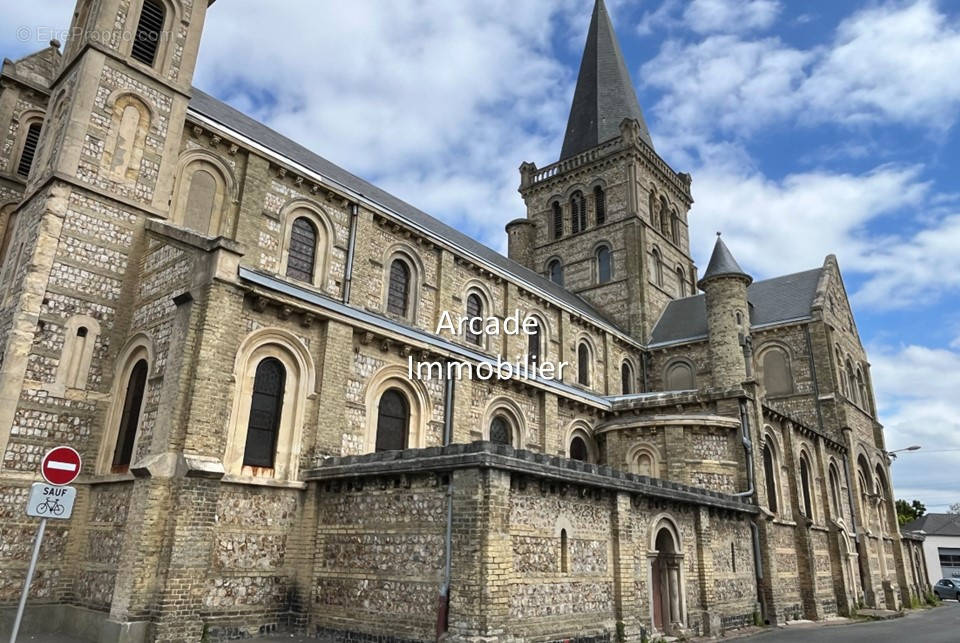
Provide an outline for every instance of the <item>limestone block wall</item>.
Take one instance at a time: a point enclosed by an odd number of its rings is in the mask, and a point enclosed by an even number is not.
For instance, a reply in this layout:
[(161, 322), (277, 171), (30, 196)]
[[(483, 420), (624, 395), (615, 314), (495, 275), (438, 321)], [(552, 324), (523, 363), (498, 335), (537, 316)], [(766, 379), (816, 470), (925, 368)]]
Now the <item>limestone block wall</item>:
[(694, 374), (694, 383), (696, 388), (706, 388), (711, 385), (712, 369), (707, 342), (705, 340), (651, 350), (647, 373), (648, 383), (648, 390), (653, 391), (668, 390), (666, 378), (667, 372), (676, 362), (683, 362), (690, 366)]
[(778, 620), (798, 619), (804, 617), (801, 590), (803, 589), (798, 581), (799, 577), (797, 547), (794, 531), (797, 526), (791, 521), (775, 520), (767, 524), (767, 548), (771, 564), (767, 567), (774, 601), (773, 608), (777, 615)]
[(817, 427), (819, 423), (814, 392), (814, 385), (810, 362), (810, 351), (807, 346), (804, 329), (805, 325), (793, 325), (752, 332), (754, 361), (752, 367), (755, 378), (762, 386), (764, 381), (763, 357), (766, 350), (781, 350), (786, 354), (790, 378), (793, 384), (793, 392), (772, 396), (764, 390), (765, 402), (809, 426)]

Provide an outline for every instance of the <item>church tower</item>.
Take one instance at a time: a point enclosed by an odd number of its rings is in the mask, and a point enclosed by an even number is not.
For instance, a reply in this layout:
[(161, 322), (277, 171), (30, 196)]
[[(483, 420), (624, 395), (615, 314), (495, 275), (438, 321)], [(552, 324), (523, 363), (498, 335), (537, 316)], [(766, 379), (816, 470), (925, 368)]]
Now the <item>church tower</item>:
[(689, 175), (675, 172), (656, 153), (604, 0), (596, 0), (559, 161), (541, 169), (529, 162), (521, 164), (521, 193), (527, 208), (527, 217), (507, 224), (509, 256), (587, 300), (611, 320), (641, 340), (646, 340), (664, 307), (672, 299), (695, 293), (695, 268), (690, 255), (687, 215), (692, 202)]

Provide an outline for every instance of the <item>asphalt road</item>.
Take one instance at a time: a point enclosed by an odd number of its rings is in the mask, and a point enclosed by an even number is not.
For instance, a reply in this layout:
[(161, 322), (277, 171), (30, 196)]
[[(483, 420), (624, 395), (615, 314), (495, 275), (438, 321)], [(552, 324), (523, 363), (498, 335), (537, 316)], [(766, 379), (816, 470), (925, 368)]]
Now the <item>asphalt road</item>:
[(960, 639), (960, 602), (945, 600), (942, 606), (928, 610), (911, 613), (904, 617), (883, 621), (830, 626), (816, 625), (795, 625), (741, 639), (761, 643), (814, 643), (818, 642), (841, 643), (881, 643), (892, 642), (931, 643), (957, 643)]
[[(877, 643), (898, 642), (921, 643), (960, 643), (960, 603), (946, 600), (943, 605), (934, 609), (911, 613), (907, 616), (886, 621), (825, 626), (821, 624), (797, 625), (780, 628), (737, 640), (750, 641), (758, 643), (815, 643), (819, 642), (840, 643)], [(17, 641), (43, 643), (85, 643), (79, 639), (63, 634), (20, 636)], [(306, 643), (317, 642), (317, 638), (304, 638), (288, 635), (276, 635), (271, 637), (248, 639), (246, 643)]]

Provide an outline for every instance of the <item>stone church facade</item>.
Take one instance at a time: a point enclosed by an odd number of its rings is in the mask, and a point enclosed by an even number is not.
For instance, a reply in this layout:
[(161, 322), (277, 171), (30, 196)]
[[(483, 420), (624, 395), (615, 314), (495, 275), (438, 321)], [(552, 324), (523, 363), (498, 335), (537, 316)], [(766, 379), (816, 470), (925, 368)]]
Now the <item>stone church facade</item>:
[[(862, 605), (897, 609), (929, 588), (911, 553), (918, 543), (900, 538), (869, 369), (835, 257), (810, 271), (754, 282), (720, 238), (702, 276), (689, 251), (693, 180), (657, 156), (603, 1), (594, 10), (561, 158), (547, 167), (523, 163), (519, 182), (528, 217), (508, 223), (508, 259), (234, 110), (190, 84), (208, 4), (189, 0), (80, 0), (73, 15), (70, 41), (3, 65), (0, 86), (0, 589), (5, 628), (19, 595), (36, 526), (23, 507), (43, 453), (58, 443), (75, 447), (85, 460), (72, 519), (50, 523), (30, 597), (26, 628), (68, 631), (93, 641), (200, 641), (292, 630), (351, 640), (641, 640), (663, 634), (714, 635), (749, 624), (850, 614)], [(569, 363), (560, 378), (410, 378), (410, 360), (488, 364), (498, 359), (526, 364)], [(515, 310), (536, 320), (535, 331), (525, 335), (437, 334), (443, 312), (504, 319)]]

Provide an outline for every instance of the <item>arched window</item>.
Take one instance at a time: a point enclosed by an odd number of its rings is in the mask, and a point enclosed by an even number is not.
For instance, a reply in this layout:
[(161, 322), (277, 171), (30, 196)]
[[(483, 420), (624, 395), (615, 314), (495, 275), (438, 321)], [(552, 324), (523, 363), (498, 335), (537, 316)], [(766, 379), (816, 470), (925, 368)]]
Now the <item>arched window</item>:
[(569, 453), (570, 459), (586, 462), (589, 461), (589, 451), (585, 441), (581, 436), (574, 436), (570, 442)]
[(679, 216), (676, 210), (671, 211), (671, 238), (674, 244), (679, 245), (680, 241), (680, 221)]
[[(0, 237), (0, 267), (2, 267), (12, 240), (14, 238), (18, 216), (15, 203), (9, 203), (0, 208), (0, 222), (4, 223), (2, 237)], [(0, 283), (4, 274), (0, 270)], [(4, 222), (4, 215), (6, 218)]]
[(564, 274), (562, 262), (558, 259), (552, 259), (548, 265), (548, 274), (550, 280), (558, 285), (563, 286), (564, 284)]
[(31, 169), (35, 157), (42, 128), (42, 121), (34, 121), (29, 124), (23, 140), (19, 161), (17, 165), (17, 174), (22, 177), (27, 178)]
[(81, 315), (77, 315), (68, 319), (64, 327), (64, 339), (63, 346), (55, 377), (55, 383), (51, 390), (56, 390), (56, 394), (62, 395), (67, 388), (82, 389), (86, 387), (89, 372), (95, 346), (100, 330), (98, 322), (93, 318)]
[(810, 474), (810, 468), (806, 454), (801, 454), (800, 459), (800, 473), (801, 491), (803, 507), (803, 512), (806, 517), (813, 520), (812, 505), (812, 498)]
[(593, 191), (596, 217), (596, 225), (601, 225), (605, 223), (606, 212), (605, 193), (601, 186), (595, 186)]
[(109, 168), (110, 179), (125, 183), (135, 182), (139, 175), (144, 150), (146, 146), (146, 138), (151, 122), (151, 112), (143, 100), (132, 94), (124, 94), (108, 99), (107, 104), (112, 110), (112, 117), (109, 134), (104, 145), (104, 162)]
[(586, 228), (586, 202), (582, 192), (578, 190), (573, 193), (570, 200), (571, 210), (572, 233), (578, 233)]
[(793, 392), (793, 381), (787, 356), (785, 352), (778, 348), (770, 348), (763, 353), (762, 363), (764, 387), (768, 395), (785, 395)]
[(242, 465), (269, 469), (274, 467), (286, 379), (286, 371), (281, 361), (273, 357), (266, 357), (257, 366), (254, 378)]
[(658, 229), (658, 202), (655, 193), (652, 188), (649, 194), (648, 205), (650, 224), (654, 229)]
[(561, 573), (568, 573), (568, 538), (566, 529), (565, 528), (560, 531), (560, 546), (561, 550), (560, 555), (560, 569)]
[(685, 362), (675, 362), (667, 368), (665, 380), (665, 389), (671, 391), (688, 390), (696, 389), (693, 370), (689, 364)]
[(840, 479), (839, 474), (835, 465), (831, 462), (829, 469), (829, 478), (831, 501), (834, 517), (837, 518), (841, 518), (841, 506), (842, 508), (840, 485)]
[(596, 250), (596, 255), (597, 275), (598, 283), (603, 284), (609, 282), (612, 277), (612, 254), (609, 246), (603, 245)]
[(844, 368), (844, 362), (839, 344), (835, 348), (835, 355), (837, 367), (840, 376), (838, 377), (840, 389), (843, 395), (848, 395), (848, 385)]
[(669, 208), (665, 196), (660, 196), (660, 232), (664, 237), (669, 238), (670, 236), (670, 219)]
[(509, 421), (502, 415), (496, 415), (493, 419), (490, 426), (490, 441), (494, 443), (500, 444), (513, 445), (513, 432)]
[(658, 249), (654, 248), (651, 254), (651, 259), (652, 263), (651, 270), (656, 284), (661, 287), (664, 285), (664, 278), (662, 257)]
[(410, 414), (409, 404), (405, 395), (399, 389), (391, 388), (384, 392), (379, 400), (375, 451), (400, 450), (407, 447)]
[(868, 401), (868, 396), (863, 374), (859, 366), (856, 371), (856, 382), (859, 400), (861, 405), (864, 409), (868, 409), (869, 406)]
[(136, 30), (131, 54), (133, 58), (149, 66), (154, 65), (159, 45), (163, 36), (163, 30), (165, 15), (165, 7), (163, 3), (157, 0), (144, 0)]
[(532, 325), (532, 331), (528, 336), (528, 359), (531, 364), (539, 363), (541, 359), (541, 351), (542, 333), (539, 321), (535, 321)]
[(561, 205), (559, 201), (554, 201), (551, 206), (552, 210), (553, 239), (560, 239), (563, 235), (563, 214)]
[(577, 354), (578, 364), (578, 383), (584, 386), (590, 386), (590, 352), (589, 348), (585, 342), (581, 342), (578, 346)]
[(468, 324), (465, 327), (465, 340), (478, 346), (482, 344), (482, 337), (481, 333), (474, 333), (470, 328), (470, 321), (477, 318), (482, 318), (483, 314), (483, 305), (480, 296), (476, 293), (470, 293), (467, 298), (466, 305), (466, 316)]
[(769, 444), (765, 444), (762, 451), (762, 455), (768, 506), (771, 512), (778, 512), (776, 477), (776, 469), (775, 462), (772, 450)]
[(678, 266), (676, 269), (676, 276), (678, 284), (678, 296), (682, 298), (687, 296), (686, 280), (683, 268)]
[(183, 213), (183, 223), (185, 227), (204, 235), (213, 234), (210, 230), (216, 204), (218, 184), (216, 179), (212, 173), (205, 169), (197, 169), (190, 174), (189, 185)]
[(402, 259), (394, 259), (390, 268), (387, 298), (387, 312), (391, 314), (403, 317), (407, 316), (409, 308), (410, 275), (411, 275), (409, 266)]
[(646, 451), (641, 451), (636, 456), (636, 473), (639, 475), (650, 476), (654, 476), (654, 461), (652, 455)]
[(624, 360), (621, 366), (621, 386), (622, 394), (626, 395), (634, 393), (634, 378), (633, 369), (629, 361)]
[(148, 370), (148, 362), (144, 359), (139, 359), (130, 371), (125, 392), (118, 433), (111, 466), (112, 472), (126, 472), (131, 462), (135, 440), (140, 418)]
[(317, 245), (317, 231), (313, 223), (306, 217), (297, 217), (291, 227), (290, 238), (287, 259), (286, 276), (309, 283), (313, 283)]
[(859, 399), (857, 397), (857, 390), (855, 384), (855, 378), (852, 363), (849, 358), (846, 361), (845, 372), (849, 394), (849, 399), (855, 403), (859, 403)]

